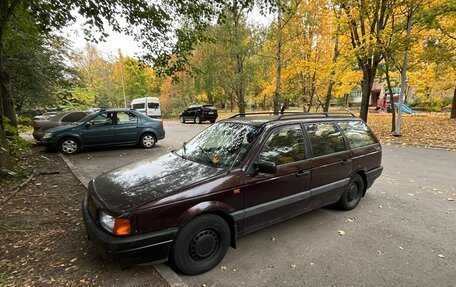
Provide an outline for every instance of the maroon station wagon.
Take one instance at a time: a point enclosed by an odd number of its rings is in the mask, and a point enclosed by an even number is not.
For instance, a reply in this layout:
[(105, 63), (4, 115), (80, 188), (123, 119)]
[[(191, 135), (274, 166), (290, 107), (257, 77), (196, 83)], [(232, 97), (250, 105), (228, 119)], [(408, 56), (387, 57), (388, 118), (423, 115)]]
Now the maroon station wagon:
[(286, 113), (282, 115), (241, 114), (212, 125), (193, 138), (180, 149), (164, 155), (155, 160), (147, 159), (105, 173), (90, 182), (88, 192), (83, 201), (83, 218), (86, 225), (89, 238), (108, 253), (136, 263), (146, 263), (170, 261), (171, 265), (184, 274), (197, 274), (205, 272), (216, 266), (223, 258), (229, 246), (235, 247), (238, 237), (314, 209), (333, 204), (346, 211), (356, 207), (367, 190), (382, 173), (381, 159), (382, 148), (375, 136), (362, 120), (349, 114), (331, 113), (314, 114), (296, 113)]

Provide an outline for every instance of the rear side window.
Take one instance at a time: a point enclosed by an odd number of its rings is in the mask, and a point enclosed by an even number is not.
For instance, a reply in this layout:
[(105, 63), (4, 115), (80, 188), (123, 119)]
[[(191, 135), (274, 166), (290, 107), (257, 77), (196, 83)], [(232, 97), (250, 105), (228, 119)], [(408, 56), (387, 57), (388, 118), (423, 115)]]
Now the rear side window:
[(343, 132), (348, 139), (350, 148), (355, 148), (373, 144), (377, 142), (372, 134), (364, 122), (360, 121), (350, 121), (346, 122), (338, 122), (339, 127), (343, 130)]
[(134, 109), (144, 109), (145, 107), (145, 103), (139, 103), (137, 104), (133, 104), (132, 107)]
[(159, 108), (159, 103), (157, 103), (151, 102), (153, 103), (148, 103), (148, 108), (152, 108), (155, 109)]
[(333, 124), (327, 123), (320, 123), (316, 124), (312, 124), (306, 125), (306, 131), (310, 140), (313, 152), (313, 156), (316, 157), (330, 154), (346, 150), (345, 149), (345, 145), (343, 137), (341, 133)]
[(138, 119), (133, 113), (127, 112), (118, 112), (117, 115), (117, 123), (118, 125), (127, 124), (138, 123)]
[(77, 112), (76, 113), (72, 113), (67, 115), (62, 118), (62, 122), (74, 122), (78, 121), (87, 115), (85, 114), (87, 113)]
[(259, 155), (260, 161), (266, 161), (273, 162), (277, 165), (286, 164), (306, 159), (305, 152), (305, 148), (301, 126), (297, 125), (280, 128), (272, 133), (266, 143)]

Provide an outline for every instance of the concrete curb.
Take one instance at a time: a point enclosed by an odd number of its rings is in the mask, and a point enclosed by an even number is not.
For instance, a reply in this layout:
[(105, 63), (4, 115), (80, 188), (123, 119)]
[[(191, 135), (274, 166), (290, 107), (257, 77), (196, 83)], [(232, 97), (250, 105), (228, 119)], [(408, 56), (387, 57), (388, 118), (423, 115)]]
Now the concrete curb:
[[(152, 266), (166, 282), (170, 287), (189, 287), (171, 268), (164, 264), (159, 264), (161, 265), (156, 265)], [(65, 163), (76, 178), (84, 185), (87, 190), (88, 187), (88, 183), (91, 179), (84, 176), (77, 168), (67, 157), (60, 153), (58, 153), (59, 155)]]

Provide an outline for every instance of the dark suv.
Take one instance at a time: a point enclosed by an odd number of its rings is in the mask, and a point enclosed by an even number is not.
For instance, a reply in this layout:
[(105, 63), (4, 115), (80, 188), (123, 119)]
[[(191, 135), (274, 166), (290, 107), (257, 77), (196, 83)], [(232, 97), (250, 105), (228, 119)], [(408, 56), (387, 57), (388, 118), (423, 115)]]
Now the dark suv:
[(382, 173), (381, 159), (382, 149), (377, 139), (362, 120), (346, 114), (286, 114), (273, 116), (249, 115), (236, 116), (213, 125), (199, 134), (180, 149), (164, 155), (155, 160), (149, 159), (122, 167), (101, 175), (89, 183), (89, 192), (83, 200), (83, 216), (90, 239), (99, 245), (110, 254), (121, 256), (137, 263), (170, 261), (181, 272), (187, 274), (197, 274), (210, 270), (222, 260), (229, 246), (236, 247), (236, 240), (241, 236), (267, 226), (323, 206), (335, 204), (342, 210), (349, 210), (356, 207), (367, 190)]
[(189, 120), (194, 122), (195, 123), (199, 124), (203, 122), (204, 121), (210, 121), (210, 123), (215, 123), (216, 120), (218, 116), (217, 110), (214, 106), (210, 105), (190, 105), (184, 112), (179, 115), (179, 119), (181, 123), (184, 123)]

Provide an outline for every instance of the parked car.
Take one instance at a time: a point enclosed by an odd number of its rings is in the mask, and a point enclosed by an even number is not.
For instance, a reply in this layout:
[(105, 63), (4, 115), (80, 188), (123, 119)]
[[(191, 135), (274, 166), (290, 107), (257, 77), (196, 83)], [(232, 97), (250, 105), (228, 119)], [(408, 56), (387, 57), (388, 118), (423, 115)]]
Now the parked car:
[(210, 121), (210, 123), (215, 123), (216, 120), (218, 116), (217, 110), (214, 106), (210, 105), (191, 105), (182, 113), (179, 115), (179, 119), (181, 123), (185, 123), (187, 121), (192, 121), (195, 123), (199, 124), (203, 122), (204, 121)]
[(161, 117), (161, 112), (159, 99), (155, 97), (145, 97), (141, 98), (133, 99), (131, 103), (131, 108), (136, 110), (150, 117)]
[(71, 124), (78, 121), (87, 116), (88, 112), (80, 111), (72, 111), (70, 112), (66, 112), (58, 114), (47, 120), (33, 120), (33, 126), (34, 130), (33, 135), (36, 141), (41, 142), (45, 132), (49, 129), (55, 127), (64, 125)]
[(76, 154), (82, 149), (95, 146), (134, 145), (138, 144), (144, 148), (152, 148), (157, 142), (165, 137), (165, 132), (163, 128), (163, 121), (150, 118), (134, 110), (124, 109), (116, 109), (104, 110), (98, 112), (92, 113), (79, 121), (69, 125), (57, 127), (47, 130), (43, 137), (43, 145), (52, 149), (57, 149), (64, 154)]
[(50, 112), (46, 112), (40, 115), (37, 115), (33, 117), (33, 120), (46, 120), (50, 119), (59, 113), (60, 112), (54, 111)]
[(187, 274), (198, 274), (209, 270), (217, 265), (224, 257), (229, 245), (235, 247), (239, 237), (278, 222), (323, 206), (335, 204), (342, 210), (350, 210), (356, 207), (367, 190), (382, 173), (381, 159), (382, 148), (375, 136), (361, 119), (341, 114), (286, 114), (275, 116), (236, 116), (213, 125), (203, 131), (180, 149), (162, 156), (155, 160), (147, 159), (116, 169), (99, 176), (90, 182), (88, 192), (84, 199), (82, 212), (89, 238), (108, 253), (137, 263), (170, 261), (181, 272)]

